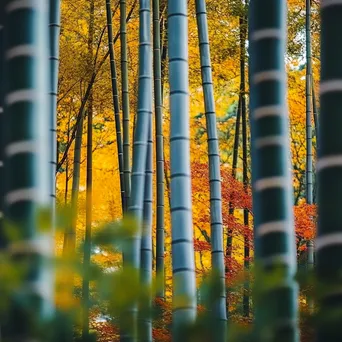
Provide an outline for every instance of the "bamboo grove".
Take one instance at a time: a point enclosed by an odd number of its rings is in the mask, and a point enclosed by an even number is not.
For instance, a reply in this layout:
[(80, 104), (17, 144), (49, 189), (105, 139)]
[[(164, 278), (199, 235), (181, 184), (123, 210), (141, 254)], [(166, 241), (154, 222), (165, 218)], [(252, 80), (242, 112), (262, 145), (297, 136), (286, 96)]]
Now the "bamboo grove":
[(336, 0), (46, 0), (3, 0), (0, 5), (0, 338), (4, 341), (208, 341), (223, 342), (258, 341), (262, 342), (341, 341), (342, 298), (340, 289), (342, 248), (342, 143), (340, 131), (342, 40), (339, 35), (342, 23), (342, 1)]

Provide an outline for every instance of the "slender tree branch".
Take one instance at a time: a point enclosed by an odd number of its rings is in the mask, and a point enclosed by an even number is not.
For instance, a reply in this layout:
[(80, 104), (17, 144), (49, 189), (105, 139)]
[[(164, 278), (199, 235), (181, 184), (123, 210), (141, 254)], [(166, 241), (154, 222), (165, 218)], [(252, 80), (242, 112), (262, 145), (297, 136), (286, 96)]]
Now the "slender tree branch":
[[(57, 164), (57, 170), (59, 170), (64, 163), (67, 157), (70, 148), (75, 138), (78, 125), (84, 113), (84, 109), (87, 102), (96, 78), (103, 65), (107, 59), (109, 55), (109, 51), (108, 50), (99, 63), (98, 67), (94, 69), (88, 84), (87, 89), (83, 98), (81, 104), (77, 117), (76, 122), (73, 128), (72, 133), (64, 151), (63, 155), (60, 160)], [(131, 19), (134, 9), (137, 3), (137, 0), (135, 0), (127, 16), (126, 21), (127, 23)], [(120, 31), (118, 31), (113, 41), (114, 45), (118, 39), (120, 35)], [(98, 44), (97, 50), (98, 52), (100, 44)], [(95, 58), (97, 58), (97, 53)]]

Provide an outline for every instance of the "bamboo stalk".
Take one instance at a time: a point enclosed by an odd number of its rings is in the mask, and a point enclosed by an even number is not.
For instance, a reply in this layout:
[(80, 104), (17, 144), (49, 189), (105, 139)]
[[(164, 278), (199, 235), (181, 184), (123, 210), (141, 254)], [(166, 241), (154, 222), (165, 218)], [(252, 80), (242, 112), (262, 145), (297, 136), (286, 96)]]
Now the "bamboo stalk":
[(82, 144), (83, 128), (84, 116), (82, 116), (81, 120), (78, 125), (76, 136), (74, 149), (73, 166), (73, 173), (72, 182), (71, 197), (72, 219), (70, 227), (68, 227), (65, 234), (63, 252), (66, 256), (66, 253), (70, 253), (70, 257), (75, 253), (76, 245), (76, 229), (78, 210), (78, 200), (79, 190), (80, 176), (81, 154)]
[(4, 37), (4, 19), (4, 4), (0, 4), (0, 76), (0, 138), (0, 249), (4, 248), (7, 244), (6, 239), (3, 228), (4, 210), (4, 197), (5, 185), (4, 181), (5, 171), (4, 167), (5, 165), (4, 161), (5, 157), (4, 152), (4, 147), (5, 141), (4, 136), (5, 132), (4, 125), (4, 99), (5, 81), (3, 76), (4, 74), (4, 61), (4, 44), (5, 46)]
[[(88, 103), (87, 118), (87, 160), (86, 183), (86, 222), (83, 255), (83, 269), (82, 292), (83, 315), (82, 326), (82, 338), (85, 339), (89, 338), (89, 322), (90, 300), (90, 290), (89, 286), (90, 280), (91, 246), (92, 222), (92, 207), (93, 197), (92, 193), (93, 179), (93, 160), (92, 156), (93, 122), (93, 90), (91, 90)], [(89, 6), (88, 51), (88, 62), (89, 74), (91, 74), (93, 70), (92, 69), (94, 34), (95, 8), (95, 0), (90, 0)]]
[(58, 84), (59, 56), (59, 47), (60, 25), (60, 0), (49, 0), (49, 23), (50, 43), (50, 56), (49, 60), (50, 66), (50, 133), (51, 136), (49, 169), (50, 167), (50, 184), (51, 190), (50, 194), (51, 200), (51, 205), (53, 216), (53, 222), (55, 219), (56, 185), (55, 176), (56, 178), (57, 164), (57, 106)]
[[(243, 170), (243, 177), (244, 191), (247, 192), (248, 186), (248, 162), (247, 139), (247, 119), (246, 96), (246, 91), (245, 86), (246, 82), (245, 78), (246, 66), (246, 53), (245, 49), (247, 30), (247, 21), (245, 16), (240, 16), (239, 20), (240, 34), (240, 81), (241, 103), (242, 134)], [(249, 283), (249, 272), (250, 264), (249, 260), (250, 254), (249, 241), (248, 232), (244, 232), (244, 265), (246, 277), (247, 278), (244, 283), (243, 296), (243, 317), (249, 317), (250, 313), (250, 305), (249, 292), (250, 288)], [(244, 224), (246, 230), (249, 226), (249, 217), (248, 208), (243, 210)]]
[(202, 84), (206, 119), (207, 141), (208, 146), (209, 168), (210, 196), (210, 215), (211, 237), (211, 262), (213, 271), (218, 275), (220, 287), (217, 300), (213, 305), (213, 313), (215, 320), (213, 327), (213, 337), (215, 341), (226, 341), (226, 322), (227, 318), (226, 307), (225, 276), (225, 269), (223, 243), (222, 197), (221, 190), (220, 155), (217, 130), (215, 102), (212, 76), (207, 15), (206, 10), (206, 0), (195, 0), (201, 64)]
[[(37, 222), (37, 212), (50, 201), (51, 184), (50, 186), (49, 149), (51, 141), (49, 133), (49, 100), (48, 93), (49, 85), (48, 60), (49, 56), (48, 25), (48, 2), (41, 0), (26, 2), (7, 0), (1, 4), (5, 10), (4, 23), (5, 45), (3, 51), (6, 56), (3, 78), (4, 82), (4, 119), (6, 123), (5, 146), (5, 185), (4, 200), (5, 216), (12, 225), (12, 232), (17, 238), (8, 245), (8, 251), (15, 269), (26, 266), (20, 282), (11, 289), (10, 306), (6, 313), (8, 319), (1, 328), (2, 338), (10, 341), (35, 339), (38, 326), (52, 318), (53, 312), (53, 277), (44, 260), (52, 256), (53, 247), (51, 231), (42, 232)], [(29, 322), (32, 324), (18, 324), (18, 316), (22, 322)]]
[(123, 124), (123, 160), (125, 196), (125, 204), (126, 206), (125, 211), (127, 211), (130, 197), (131, 189), (130, 151), (130, 112), (129, 91), (128, 68), (127, 43), (127, 36), (126, 13), (126, 0), (120, 0), (120, 31), (121, 53), (121, 72), (122, 94), (122, 102)]
[[(143, 207), (145, 183), (145, 175), (149, 127), (149, 122), (152, 112), (152, 56), (150, 27), (151, 21), (151, 8), (149, 0), (139, 0), (139, 28), (140, 32), (139, 51), (139, 66), (138, 101), (136, 123), (134, 132), (133, 149), (133, 157), (131, 181), (131, 193), (128, 212), (136, 221), (137, 225), (137, 231), (127, 239), (127, 247), (124, 252), (124, 267), (129, 266), (138, 271), (140, 267), (140, 261), (141, 231), (143, 219)], [(124, 329), (121, 336), (121, 341), (135, 341), (137, 337), (137, 307), (135, 303), (131, 309), (125, 314), (129, 323), (129, 329)]]
[(305, 191), (306, 201), (309, 205), (313, 203), (313, 164), (312, 141), (312, 126), (311, 122), (312, 118), (312, 64), (311, 39), (311, 0), (306, 0), (306, 66), (306, 186)]
[[(232, 170), (232, 174), (233, 178), (236, 178), (238, 158), (239, 154), (240, 127), (241, 116), (241, 95), (240, 93), (238, 104), (236, 116), (235, 128), (234, 141), (233, 153)], [(232, 256), (233, 238), (233, 231), (232, 227), (228, 227), (227, 232), (227, 239), (226, 250), (225, 257), (226, 255), (226, 260), (225, 275), (230, 271), (228, 261)], [(226, 291), (226, 305), (227, 317), (229, 314), (229, 292), (228, 294), (229, 288)], [(234, 209), (232, 201), (229, 201), (229, 216), (234, 215)]]
[[(152, 190), (153, 180), (152, 182), (153, 172), (152, 168), (153, 158), (152, 123), (152, 114), (151, 116), (149, 124), (148, 145), (145, 174), (144, 203), (143, 220), (144, 218), (141, 245), (141, 260), (140, 275), (142, 284), (148, 288), (152, 283), (152, 262), (153, 258), (152, 253)], [(152, 319), (151, 315), (152, 303), (152, 292), (148, 289), (146, 298), (144, 298), (142, 305), (144, 309), (142, 317), (140, 317), (140, 321), (139, 340), (147, 342), (152, 342)]]
[(317, 342), (325, 341), (336, 342), (342, 340), (342, 330), (340, 318), (340, 313), (342, 305), (342, 296), (339, 290), (341, 282), (341, 268), (342, 252), (341, 246), (342, 228), (342, 219), (341, 215), (342, 195), (341, 191), (342, 173), (341, 165), (342, 147), (341, 125), (342, 121), (341, 111), (342, 105), (342, 93), (340, 85), (342, 76), (341, 71), (342, 50), (335, 48), (342, 44), (342, 37), (336, 33), (342, 29), (342, 3), (330, 1), (321, 1), (321, 58), (319, 136), (318, 162), (316, 167), (318, 182), (318, 236), (315, 242), (316, 254), (316, 272), (319, 287), (323, 291), (319, 293), (318, 306), (318, 314), (321, 319), (316, 332)]
[(173, 340), (178, 341), (182, 340), (180, 333), (184, 325), (192, 324), (196, 317), (196, 287), (192, 219), (191, 185), (190, 162), (189, 119), (188, 58), (188, 9), (186, 0), (168, 0), (168, 30), (169, 52), (170, 109), (171, 121), (170, 143), (171, 155), (171, 211), (172, 245), (173, 291)]
[(156, 195), (156, 205), (157, 209), (156, 216), (156, 273), (161, 282), (156, 295), (160, 298), (164, 298), (165, 294), (165, 286), (164, 251), (165, 247), (164, 236), (165, 235), (164, 228), (164, 148), (163, 125), (163, 104), (161, 78), (161, 60), (160, 35), (159, 0), (153, 0), (153, 43), (154, 75), (154, 96), (155, 118), (156, 150), (156, 180), (157, 184)]
[[(255, 261), (260, 270), (256, 275), (256, 285), (258, 292), (255, 298), (255, 322), (257, 335), (262, 340), (266, 333), (270, 337), (270, 341), (297, 342), (299, 338), (297, 322), (298, 318), (298, 287), (294, 279), (296, 272), (296, 261), (294, 227), (292, 207), (293, 192), (290, 165), (290, 153), (288, 133), (288, 117), (286, 99), (286, 88), (287, 84), (284, 57), (286, 50), (286, 17), (287, 13), (286, 0), (251, 0), (250, 5), (250, 33), (249, 37), (250, 47), (250, 114), (252, 158), (253, 199), (254, 217)], [(269, 277), (276, 279), (271, 286), (264, 286), (271, 281)]]
[(110, 57), (111, 82), (112, 84), (112, 93), (114, 110), (114, 114), (116, 133), (117, 150), (120, 179), (121, 202), (122, 206), (122, 212), (124, 213), (126, 209), (126, 201), (127, 197), (125, 194), (124, 166), (122, 135), (121, 132), (120, 113), (119, 98), (117, 81), (117, 77), (115, 57), (115, 53), (113, 45), (113, 37), (111, 4), (111, 0), (106, 0), (107, 29), (108, 33), (108, 42)]
[[(313, 204), (313, 163), (312, 140), (312, 126), (311, 122), (312, 118), (313, 101), (314, 101), (313, 95), (314, 95), (312, 71), (312, 62), (311, 39), (311, 0), (306, 0), (306, 72), (306, 187), (305, 191), (306, 199), (307, 204)], [(307, 241), (307, 266), (308, 270), (312, 270), (314, 267), (314, 250), (313, 241)], [(309, 298), (309, 306), (312, 310), (313, 302)], [(314, 120), (317, 114), (313, 113)]]

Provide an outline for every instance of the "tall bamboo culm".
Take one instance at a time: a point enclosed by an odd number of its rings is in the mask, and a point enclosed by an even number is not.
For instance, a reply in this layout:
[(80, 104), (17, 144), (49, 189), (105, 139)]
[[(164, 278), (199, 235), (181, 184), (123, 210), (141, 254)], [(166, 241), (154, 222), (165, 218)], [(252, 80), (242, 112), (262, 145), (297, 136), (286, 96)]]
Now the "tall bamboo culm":
[[(238, 162), (239, 150), (240, 131), (241, 111), (241, 95), (240, 93), (237, 109), (235, 126), (234, 141), (233, 153), (232, 170), (231, 174), (234, 179), (236, 178)], [(230, 271), (229, 266), (231, 256), (232, 258), (233, 246), (233, 230), (230, 226), (227, 229), (227, 239), (225, 255), (226, 259), (225, 270), (225, 275)], [(229, 288), (226, 288), (226, 307), (227, 315), (228, 317), (230, 307), (229, 298)], [(229, 215), (234, 215), (235, 210), (232, 202), (230, 199), (229, 206)]]
[(206, 9), (206, 0), (195, 0), (201, 64), (202, 82), (206, 120), (209, 165), (210, 197), (210, 215), (211, 237), (211, 262), (213, 271), (216, 272), (220, 282), (220, 289), (217, 301), (213, 306), (213, 313), (217, 321), (213, 329), (216, 341), (225, 341), (225, 332), (227, 316), (226, 311), (225, 272), (225, 268), (223, 244), (222, 198), (221, 191), (220, 157), (217, 130), (215, 102), (212, 75), (207, 16)]
[(164, 169), (164, 148), (163, 125), (163, 104), (162, 95), (161, 72), (160, 22), (159, 11), (159, 0), (153, 0), (153, 50), (154, 86), (154, 105), (155, 109), (156, 159), (156, 181), (157, 185), (156, 192), (156, 272), (157, 276), (160, 280), (160, 286), (157, 291), (157, 296), (164, 299), (165, 293), (165, 287), (164, 283), (165, 279), (164, 258), (164, 251), (165, 247), (164, 236)]
[[(260, 270), (256, 275), (256, 285), (259, 290), (256, 297), (255, 308), (255, 318), (256, 330), (260, 338), (264, 341), (265, 336), (271, 336), (269, 341), (295, 342), (299, 340), (297, 323), (298, 317), (297, 313), (298, 309), (297, 297), (298, 291), (294, 278), (296, 271), (296, 256), (292, 207), (293, 194), (290, 167), (290, 157), (288, 127), (288, 117), (286, 99), (286, 74), (284, 57), (286, 53), (286, 19), (287, 9), (285, 0), (251, 0), (249, 9), (250, 29), (249, 41), (250, 45), (250, 114), (251, 129), (253, 198), (255, 234), (255, 261)], [(261, 289), (268, 282), (268, 276), (278, 278), (271, 288)]]
[(161, 29), (163, 32), (161, 46), (161, 87), (162, 101), (164, 104), (164, 85), (166, 73), (167, 60), (168, 54), (168, 27), (167, 18), (164, 18), (163, 23), (161, 23)]
[(120, 31), (121, 53), (121, 72), (122, 94), (122, 105), (123, 127), (123, 161), (124, 177), (125, 199), (125, 204), (126, 206), (125, 211), (127, 210), (130, 198), (131, 188), (131, 181), (130, 158), (130, 112), (129, 91), (128, 68), (127, 41), (127, 34), (126, 11), (126, 0), (120, 0)]
[(309, 205), (313, 203), (313, 164), (312, 141), (312, 99), (312, 64), (311, 41), (311, 0), (306, 0), (306, 190), (306, 201)]
[[(82, 338), (86, 341), (89, 337), (89, 323), (90, 301), (90, 277), (89, 272), (91, 260), (92, 220), (92, 209), (93, 195), (92, 191), (93, 183), (93, 160), (92, 156), (93, 132), (93, 89), (92, 89), (89, 96), (87, 111), (87, 159), (86, 170), (86, 218), (85, 233), (83, 253), (83, 268), (82, 291), (83, 316), (82, 325)], [(88, 39), (88, 70), (90, 76), (93, 71), (93, 47), (94, 39), (95, 17), (95, 0), (90, 0), (89, 5)]]
[(340, 290), (342, 267), (341, 261), (342, 257), (342, 218), (341, 214), (342, 196), (342, 140), (341, 131), (342, 117), (341, 113), (342, 107), (342, 50), (338, 48), (342, 43), (342, 38), (338, 33), (342, 28), (342, 3), (337, 1), (330, 1), (324, 0), (320, 2), (321, 8), (321, 68), (320, 99), (321, 111), (319, 117), (319, 138), (318, 161), (316, 166), (318, 181), (318, 236), (315, 243), (316, 253), (316, 272), (319, 283), (324, 292), (320, 293), (319, 304), (319, 317), (327, 319), (317, 327), (317, 342), (325, 341), (336, 342), (342, 340), (342, 331), (340, 317), (342, 302), (342, 294)]
[(180, 333), (182, 326), (192, 323), (196, 317), (196, 288), (194, 254), (192, 218), (191, 187), (190, 161), (189, 124), (188, 54), (188, 15), (187, 0), (168, 0), (168, 25), (169, 59), (170, 105), (171, 125), (170, 139), (171, 161), (171, 213), (172, 247), (173, 289), (173, 340), (178, 341), (182, 340)]
[(319, 125), (317, 105), (316, 99), (316, 96), (314, 87), (314, 83), (313, 74), (312, 75), (312, 105), (314, 122), (316, 135), (316, 150), (318, 150), (318, 143), (319, 145), (318, 136)]
[[(144, 200), (143, 226), (141, 246), (141, 260), (140, 273), (142, 286), (150, 287), (152, 283), (152, 264), (153, 260), (152, 249), (152, 195), (153, 191), (152, 187), (153, 183), (153, 171), (152, 167), (153, 161), (153, 152), (152, 129), (152, 114), (149, 123), (148, 145), (146, 163), (145, 177)], [(152, 303), (151, 293), (148, 289), (146, 298), (144, 298), (142, 304), (141, 302), (143, 315), (140, 319), (140, 323), (139, 340), (147, 342), (152, 342), (152, 319), (151, 315)]]
[[(246, 95), (246, 53), (247, 19), (244, 13), (239, 17), (240, 41), (240, 83), (241, 109), (242, 131), (243, 175), (243, 179), (244, 191), (247, 192), (248, 186), (248, 162), (247, 139), (247, 118)], [(243, 317), (249, 317), (250, 311), (250, 298), (249, 294), (250, 290), (250, 279), (249, 275), (250, 263), (249, 259), (250, 255), (249, 239), (248, 232), (244, 232), (244, 259), (245, 279), (243, 291)], [(249, 213), (247, 208), (243, 210), (244, 224), (246, 230), (249, 226)], [(245, 4), (243, 1), (244, 9), (245, 11)]]
[(108, 42), (110, 57), (111, 82), (112, 86), (112, 93), (114, 110), (114, 114), (116, 134), (117, 149), (120, 180), (121, 201), (122, 207), (122, 212), (124, 213), (126, 206), (125, 184), (124, 177), (123, 151), (123, 147), (121, 130), (120, 113), (119, 99), (117, 79), (117, 75), (115, 57), (115, 53), (113, 43), (112, 13), (111, 10), (111, 0), (106, 0), (106, 12), (107, 22)]
[(82, 146), (83, 128), (84, 120), (84, 116), (83, 113), (77, 128), (74, 148), (73, 167), (72, 187), (71, 192), (71, 197), (72, 219), (70, 225), (67, 229), (64, 240), (64, 244), (63, 253), (70, 253), (71, 256), (75, 253), (76, 245), (76, 228), (78, 212), (78, 201), (80, 178), (81, 150)]
[[(127, 241), (127, 245), (124, 251), (123, 260), (124, 258), (124, 266), (132, 267), (138, 271), (140, 267), (141, 233), (143, 218), (145, 179), (146, 162), (148, 145), (149, 123), (152, 112), (152, 58), (151, 35), (150, 31), (151, 23), (151, 8), (149, 0), (139, 0), (139, 20), (140, 30), (139, 43), (139, 70), (138, 95), (137, 116), (133, 144), (133, 157), (131, 181), (131, 191), (130, 202), (128, 212), (137, 222), (137, 231)], [(137, 307), (135, 304), (126, 315), (129, 329), (123, 329), (121, 336), (121, 341), (135, 341), (137, 336)]]
[[(50, 187), (49, 146), (51, 141), (49, 133), (49, 102), (48, 93), (49, 85), (48, 64), (49, 54), (48, 31), (48, 1), (40, 0), (29, 2), (8, 0), (1, 3), (5, 10), (5, 44), (4, 48), (5, 58), (4, 90), (6, 131), (5, 140), (5, 181), (4, 204), (5, 216), (13, 225), (17, 239), (11, 242), (7, 248), (15, 264), (28, 267), (19, 285), (11, 289), (11, 303), (8, 311), (9, 323), (2, 326), (2, 338), (6, 340), (31, 340), (35, 338), (35, 333), (42, 319), (50, 319), (53, 313), (52, 279), (50, 271), (43, 261), (45, 257), (50, 256), (53, 249), (51, 236), (51, 232), (44, 233), (39, 229), (37, 219), (37, 212), (44, 204), (49, 203)], [(22, 322), (30, 322), (30, 324), (17, 324), (18, 319)], [(36, 305), (25, 305), (32, 302)]]
[[(148, 139), (148, 131), (150, 116), (152, 112), (152, 56), (150, 28), (151, 20), (151, 13), (150, 2), (147, 0), (139, 0), (140, 7), (139, 11), (140, 19), (140, 33), (139, 56), (139, 75), (138, 98), (137, 116), (134, 140), (133, 143), (133, 154), (132, 175), (131, 179), (132, 185), (132, 190), (130, 200), (129, 213), (138, 221), (138, 225), (141, 226), (143, 215), (144, 187), (145, 183), (145, 174)], [(140, 251), (141, 231), (139, 230), (133, 238), (133, 243), (130, 247), (129, 258), (124, 258), (132, 267), (139, 268), (140, 262)]]
[[(313, 91), (312, 62), (311, 39), (311, 0), (306, 0), (306, 190), (306, 204), (313, 204), (313, 162), (312, 139), (312, 122), (313, 96)], [(308, 270), (313, 269), (314, 265), (314, 250), (313, 241), (307, 241), (307, 266)], [(309, 299), (309, 305), (312, 306), (313, 302)]]
[(5, 134), (4, 125), (4, 63), (4, 4), (0, 4), (0, 248), (4, 248), (6, 245), (6, 240), (3, 231), (4, 206), (4, 186), (5, 188), (4, 179), (4, 132)]
[(60, 0), (49, 0), (49, 26), (50, 42), (49, 40), (50, 48), (50, 88), (50, 135), (51, 133), (50, 154), (51, 158), (49, 166), (50, 172), (51, 193), (50, 193), (52, 205), (53, 216), (54, 216), (56, 196), (56, 190), (55, 179), (57, 163), (57, 103), (58, 81), (59, 59), (59, 47), (60, 25)]

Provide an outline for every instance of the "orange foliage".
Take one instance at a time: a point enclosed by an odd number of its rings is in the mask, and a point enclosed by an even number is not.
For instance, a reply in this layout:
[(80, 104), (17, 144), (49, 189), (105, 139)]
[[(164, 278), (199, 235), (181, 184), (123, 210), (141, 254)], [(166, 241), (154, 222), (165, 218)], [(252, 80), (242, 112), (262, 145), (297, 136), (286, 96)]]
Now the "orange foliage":
[(211, 247), (210, 243), (209, 243), (205, 241), (201, 241), (198, 239), (194, 239), (194, 249), (196, 252), (199, 251), (210, 251)]
[(315, 235), (315, 227), (317, 215), (316, 210), (316, 205), (309, 205), (305, 203), (294, 207), (295, 221), (296, 231), (297, 235), (305, 239), (314, 239)]

